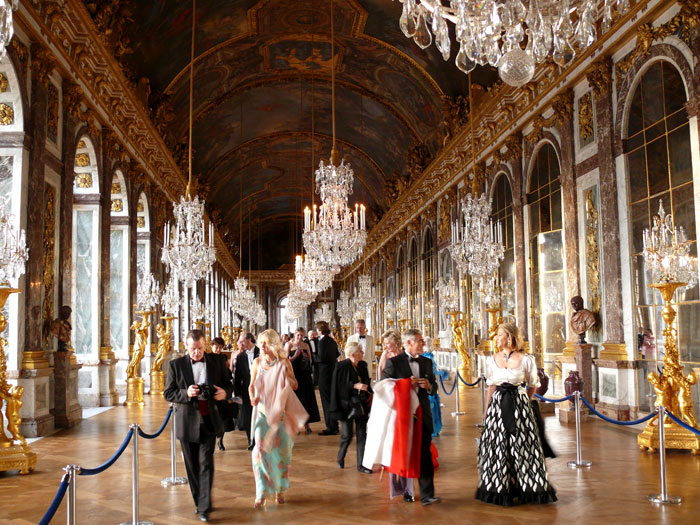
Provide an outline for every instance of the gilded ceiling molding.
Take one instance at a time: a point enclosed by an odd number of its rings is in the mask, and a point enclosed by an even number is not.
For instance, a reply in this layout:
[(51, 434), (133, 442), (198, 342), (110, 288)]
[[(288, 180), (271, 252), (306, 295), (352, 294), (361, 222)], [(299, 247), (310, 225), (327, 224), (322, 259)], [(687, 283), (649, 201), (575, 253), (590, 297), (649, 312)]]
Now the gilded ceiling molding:
[(248, 278), (249, 282), (253, 283), (278, 284), (283, 284), (288, 285), (290, 280), (295, 278), (294, 271), (285, 271), (281, 270), (271, 271), (266, 271), (255, 270), (251, 271), (243, 272), (243, 275)]
[(612, 87), (612, 60), (610, 56), (607, 55), (590, 65), (589, 72), (586, 73), (586, 78), (594, 93), (597, 98), (610, 92)]
[(644, 57), (648, 56), (650, 48), (654, 41), (663, 39), (678, 32), (689, 32), (700, 24), (700, 2), (696, 0), (675, 0), (680, 6), (680, 10), (675, 16), (665, 23), (657, 27), (650, 22), (639, 25), (636, 29), (636, 43), (634, 49), (622, 60), (616, 63), (615, 67), (617, 87), (619, 91), (622, 80), (638, 57)]
[[(23, 3), (23, 8), (15, 13), (15, 20), (30, 37), (51, 48), (64, 60), (68, 67), (64, 76), (73, 78), (96, 105), (98, 111), (124, 140), (123, 144), (140, 159), (146, 170), (170, 200), (174, 200), (184, 193), (186, 180), (165, 143), (150, 119), (149, 113), (135, 96), (132, 83), (125, 75), (122, 67), (101, 41), (100, 33), (81, 0), (66, 0), (60, 4), (51, 2)], [(217, 256), (231, 277), (238, 275), (238, 267), (226, 248), (221, 235), (217, 233), (216, 243)], [(88, 126), (94, 126), (98, 116), (88, 120)], [(21, 59), (19, 44), (12, 44)]]
[(32, 77), (45, 87), (48, 87), (50, 74), (55, 67), (55, 61), (53, 56), (47, 48), (39, 44), (33, 44), (31, 48), (31, 65)]

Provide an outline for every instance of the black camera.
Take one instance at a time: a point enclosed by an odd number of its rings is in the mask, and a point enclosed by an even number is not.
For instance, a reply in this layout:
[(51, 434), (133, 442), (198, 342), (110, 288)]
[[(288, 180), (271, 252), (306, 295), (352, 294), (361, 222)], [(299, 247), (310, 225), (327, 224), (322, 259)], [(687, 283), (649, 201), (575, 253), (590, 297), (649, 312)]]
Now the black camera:
[(205, 400), (207, 400), (213, 397), (213, 390), (210, 385), (206, 384), (201, 384), (197, 386), (200, 392), (200, 397)]

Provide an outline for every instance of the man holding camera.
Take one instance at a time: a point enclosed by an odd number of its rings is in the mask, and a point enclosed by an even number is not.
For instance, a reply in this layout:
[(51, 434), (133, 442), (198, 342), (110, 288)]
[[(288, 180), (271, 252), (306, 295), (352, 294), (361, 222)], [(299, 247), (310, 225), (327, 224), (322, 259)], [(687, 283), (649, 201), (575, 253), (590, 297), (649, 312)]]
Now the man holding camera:
[(209, 521), (209, 513), (211, 509), (211, 489), (214, 472), (213, 454), (217, 434), (223, 432), (222, 420), (216, 402), (228, 399), (232, 393), (232, 384), (225, 368), (215, 354), (205, 354), (206, 341), (202, 330), (191, 330), (186, 337), (187, 355), (170, 361), (164, 393), (165, 399), (174, 404), (174, 414), (177, 437), (180, 441), (190, 487), (196, 507), (195, 511), (201, 521)]

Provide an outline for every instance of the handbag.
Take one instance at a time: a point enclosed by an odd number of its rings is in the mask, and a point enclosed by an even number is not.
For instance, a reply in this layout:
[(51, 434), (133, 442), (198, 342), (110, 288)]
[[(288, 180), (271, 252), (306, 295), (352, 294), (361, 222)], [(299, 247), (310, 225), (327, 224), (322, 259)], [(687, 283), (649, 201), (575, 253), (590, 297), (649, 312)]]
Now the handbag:
[(367, 416), (368, 412), (366, 404), (361, 399), (359, 394), (352, 394), (350, 397), (350, 410), (348, 411), (347, 418), (350, 419), (354, 419)]

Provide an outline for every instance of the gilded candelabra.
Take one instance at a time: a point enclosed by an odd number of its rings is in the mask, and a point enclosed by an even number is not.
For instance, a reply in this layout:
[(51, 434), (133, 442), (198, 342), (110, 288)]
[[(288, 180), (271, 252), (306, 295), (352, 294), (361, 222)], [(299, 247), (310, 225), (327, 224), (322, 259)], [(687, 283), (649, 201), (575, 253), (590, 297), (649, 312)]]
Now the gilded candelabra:
[[(11, 386), (7, 381), (7, 365), (5, 357), (5, 348), (7, 341), (0, 336), (0, 471), (19, 469), (21, 474), (27, 474), (35, 469), (37, 456), (30, 448), (20, 430), (21, 419), (20, 409), (23, 404), (21, 398), (25, 389), (21, 386)], [(7, 325), (7, 320), (1, 311), (10, 294), (20, 292), (20, 290), (7, 287), (0, 287), (0, 334), (4, 331)], [(9, 439), (5, 432), (5, 427), (11, 436)], [(3, 401), (5, 406), (2, 411)], [(5, 426), (5, 418), (8, 424)]]
[(497, 334), (499, 325), (503, 322), (503, 320), (500, 307), (490, 307), (485, 309), (485, 311), (488, 312), (489, 316), (488, 339), (491, 343), (492, 350), (495, 352), (497, 349), (495, 345), (495, 338)]
[[(684, 376), (683, 367), (680, 363), (679, 356), (673, 324), (677, 312), (671, 307), (670, 302), (676, 289), (686, 283), (672, 282), (652, 283), (649, 287), (658, 289), (665, 302), (665, 306), (662, 312), (662, 316), (666, 325), (662, 333), (665, 338), (664, 349), (665, 353), (663, 370), (660, 375), (655, 372), (648, 373), (647, 378), (654, 388), (657, 396), (655, 406), (664, 406), (666, 410), (689, 425), (698, 428), (698, 423), (693, 411), (693, 405), (691, 395), (691, 387), (697, 383), (698, 377), (693, 371)], [(664, 427), (666, 448), (691, 450), (693, 454), (700, 454), (700, 437), (681, 427), (670, 419), (666, 417)], [(638, 435), (638, 444), (641, 449), (646, 449), (653, 452), (659, 449), (658, 415), (650, 420), (642, 433)]]
[(465, 320), (460, 318), (462, 311), (449, 311), (445, 314), (451, 317), (451, 325), (453, 337), (453, 342), (461, 358), (462, 362), (458, 369), (459, 373), (465, 381), (471, 382), (471, 372), (472, 368), (471, 361), (471, 357), (469, 354), (466, 343), (466, 324)]
[(233, 330), (231, 326), (225, 326), (221, 328), (220, 333), (226, 347), (231, 347), (233, 340), (232, 341), (233, 334)]
[(167, 354), (172, 351), (172, 343), (171, 339), (172, 333), (172, 322), (176, 317), (166, 316), (162, 318), (165, 323), (156, 325), (156, 332), (158, 337), (157, 348), (157, 352), (150, 373), (151, 383), (149, 395), (162, 395), (164, 388), (165, 373), (162, 370), (162, 365)]
[(141, 407), (145, 406), (144, 395), (144, 381), (140, 374), (140, 365), (145, 353), (148, 337), (148, 330), (150, 327), (149, 317), (153, 312), (152, 310), (136, 311), (136, 313), (142, 316), (142, 321), (135, 320), (132, 324), (130, 329), (134, 331), (135, 337), (135, 341), (133, 347), (133, 351), (130, 362), (126, 370), (127, 384), (127, 393), (125, 405), (129, 407)]
[(212, 352), (211, 342), (210, 331), (211, 322), (207, 321), (203, 323), (203, 324), (206, 337), (206, 346), (205, 350), (207, 354)]
[(340, 338), (339, 344), (341, 349), (344, 349), (347, 342), (347, 340), (349, 336), (350, 326), (346, 325), (341, 325)]

